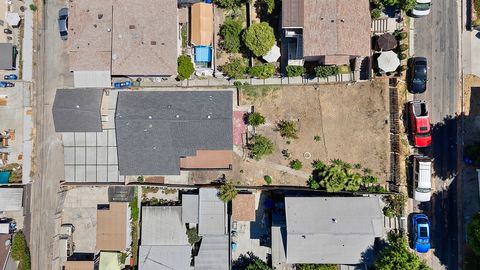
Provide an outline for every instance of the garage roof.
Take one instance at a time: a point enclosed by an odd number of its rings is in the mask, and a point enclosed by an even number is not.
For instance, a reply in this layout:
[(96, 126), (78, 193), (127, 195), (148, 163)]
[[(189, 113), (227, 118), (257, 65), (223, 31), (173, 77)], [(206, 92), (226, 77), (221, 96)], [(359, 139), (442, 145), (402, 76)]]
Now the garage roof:
[(0, 188), (0, 211), (18, 211), (22, 209), (23, 201), (23, 188)]

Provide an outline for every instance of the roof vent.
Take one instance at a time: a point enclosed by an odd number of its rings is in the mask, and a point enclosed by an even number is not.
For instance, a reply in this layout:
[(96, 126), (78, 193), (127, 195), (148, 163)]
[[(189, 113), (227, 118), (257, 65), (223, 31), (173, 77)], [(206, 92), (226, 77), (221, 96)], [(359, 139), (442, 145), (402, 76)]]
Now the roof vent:
[(111, 32), (111, 29), (109, 28), (107, 28), (107, 32)]
[(331, 219), (332, 223), (337, 223), (337, 222), (336, 218), (333, 218)]
[(81, 107), (78, 105), (76, 105), (76, 108), (79, 109)]
[(93, 27), (96, 28), (97, 28), (97, 24), (94, 24)]
[(179, 117), (180, 119), (180, 115), (177, 114), (175, 117), (178, 119)]
[(211, 119), (211, 115), (208, 115), (207, 118), (210, 119)]
[(332, 23), (336, 22), (334, 21), (336, 20), (331, 20)]
[(149, 114), (148, 119), (152, 119), (152, 116), (150, 115)]
[(135, 29), (135, 25), (129, 25), (129, 29)]
[(343, 23), (346, 21), (343, 19), (339, 20)]
[(151, 41), (150, 44), (152, 45), (156, 45), (158, 43), (155, 41)]
[(103, 14), (98, 14), (98, 19), (102, 19), (103, 18)]

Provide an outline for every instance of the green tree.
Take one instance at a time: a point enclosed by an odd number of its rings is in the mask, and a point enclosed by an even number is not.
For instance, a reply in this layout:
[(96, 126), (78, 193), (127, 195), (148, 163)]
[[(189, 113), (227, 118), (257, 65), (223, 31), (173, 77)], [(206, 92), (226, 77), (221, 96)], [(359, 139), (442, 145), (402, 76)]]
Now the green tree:
[(277, 125), (277, 129), (282, 137), (290, 139), (297, 139), (298, 137), (299, 136), (297, 134), (298, 130), (294, 122), (293, 121), (281, 120)]
[(265, 124), (265, 117), (259, 113), (257, 112), (253, 112), (248, 115), (248, 124), (254, 127), (256, 127), (260, 125)]
[(26, 247), (26, 240), (24, 235), (22, 231), (18, 232), (19, 233), (14, 234), (11, 249), (11, 255), (14, 260), (18, 261), (22, 260), (23, 257), (25, 253)]
[(265, 21), (260, 23), (253, 23), (244, 33), (243, 39), (246, 46), (252, 51), (255, 56), (260, 57), (266, 55), (270, 50), (275, 43), (275, 36), (273, 30), (273, 28), (269, 26)]
[(271, 176), (267, 175), (264, 176), (264, 181), (265, 181), (267, 185), (270, 185), (271, 184), (273, 180)]
[(332, 264), (298, 264), (296, 265), (295, 266), (296, 270), (336, 270), (338, 269), (338, 265)]
[(324, 78), (326, 78), (330, 76), (337, 75), (338, 73), (338, 68), (335, 66), (318, 66), (314, 69), (317, 77)]
[(249, 68), (248, 72), (250, 76), (255, 77), (260, 79), (264, 79), (269, 78), (273, 76), (275, 72), (275, 67), (274, 65), (270, 63), (265, 63), (267, 64), (258, 64), (250, 68)]
[(228, 181), (221, 185), (219, 189), (218, 195), (221, 200), (225, 202), (228, 202), (234, 199), (238, 193), (238, 190), (236, 189), (231, 181)]
[(245, 74), (247, 70), (247, 64), (244, 58), (234, 58), (228, 63), (222, 66), (222, 71), (229, 77), (235, 79), (242, 79)]
[(374, 268), (378, 270), (395, 270), (399, 269), (420, 270), (425, 270), (430, 269), (416, 254), (409, 250), (408, 245), (407, 239), (402, 235), (394, 235), (389, 237), (389, 241), (387, 246), (382, 250), (381, 250), (374, 263)]
[(407, 12), (411, 11), (416, 4), (416, 0), (400, 0), (399, 3), (400, 8), (404, 11)]
[(225, 9), (229, 9), (231, 10), (239, 8), (242, 4), (246, 2), (245, 0), (214, 0), (215, 4), (220, 7)]
[(243, 29), (242, 22), (239, 20), (227, 18), (224, 23), (221, 25), (219, 33), (222, 38), (220, 44), (224, 50), (230, 53), (238, 53), (240, 49), (241, 45), (241, 40), (240, 35)]
[(201, 240), (201, 238), (198, 234), (197, 228), (193, 227), (195, 228), (189, 228), (186, 233), (187, 235), (188, 241), (190, 245), (194, 245), (195, 244)]
[(480, 256), (480, 213), (476, 213), (472, 218), (472, 219), (468, 225), (467, 231), (468, 239), (468, 244), (473, 251), (477, 256)]
[(263, 4), (266, 8), (266, 10), (268, 14), (272, 14), (275, 8), (275, 0), (260, 0), (262, 5)]
[(271, 270), (273, 269), (269, 267), (268, 264), (263, 261), (257, 257), (258, 258), (254, 258), (251, 262), (250, 261), (247, 265), (245, 269), (248, 270)]
[(303, 166), (302, 162), (300, 160), (296, 159), (291, 161), (290, 162), (289, 164), (292, 169), (296, 170), (300, 170)]
[(255, 135), (253, 139), (254, 143), (250, 145), (251, 156), (255, 159), (260, 160), (263, 156), (272, 154), (275, 147), (271, 140), (266, 137), (262, 135)]
[(287, 65), (285, 69), (286, 69), (286, 73), (288, 77), (293, 77), (302, 76), (304, 74), (305, 70), (306, 69), (302, 66)]
[(178, 68), (178, 74), (177, 78), (180, 80), (184, 80), (189, 78), (193, 73), (195, 70), (192, 62), (190, 57), (186, 55), (180, 55), (177, 60)]

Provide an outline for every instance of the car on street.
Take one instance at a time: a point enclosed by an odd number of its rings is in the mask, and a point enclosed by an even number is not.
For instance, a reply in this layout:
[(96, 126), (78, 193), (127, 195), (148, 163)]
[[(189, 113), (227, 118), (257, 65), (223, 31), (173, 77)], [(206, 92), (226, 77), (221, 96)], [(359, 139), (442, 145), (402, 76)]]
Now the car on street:
[(410, 60), (409, 75), (409, 91), (415, 94), (419, 94), (425, 92), (428, 79), (427, 74), (427, 59), (424, 57), (415, 57)]
[(415, 214), (412, 216), (413, 236), (413, 245), (415, 250), (420, 253), (424, 253), (428, 252), (431, 246), (430, 243), (430, 222), (428, 218), (425, 214)]
[(59, 10), (59, 15), (58, 20), (60, 36), (62, 40), (67, 40), (68, 38), (68, 8), (65, 7)]
[(17, 80), (18, 78), (19, 77), (15, 74), (6, 74), (8, 75), (4, 75), (4, 79), (7, 80)]
[(126, 88), (131, 86), (132, 84), (132, 82), (128, 80), (126, 81), (122, 81), (114, 82), (114, 88)]
[(15, 86), (15, 83), (4, 81), (0, 81), (0, 88), (13, 87)]
[(432, 140), (431, 129), (429, 115), (425, 101), (412, 101), (408, 103), (408, 111), (410, 122), (410, 130), (414, 146), (417, 147), (430, 147)]
[(432, 188), (432, 160), (426, 156), (418, 155), (413, 156), (413, 196), (414, 200), (421, 202), (427, 202), (431, 200)]
[(414, 17), (421, 17), (425, 16), (429, 14), (431, 9), (431, 0), (417, 0), (415, 5), (412, 9), (411, 11), (411, 15)]

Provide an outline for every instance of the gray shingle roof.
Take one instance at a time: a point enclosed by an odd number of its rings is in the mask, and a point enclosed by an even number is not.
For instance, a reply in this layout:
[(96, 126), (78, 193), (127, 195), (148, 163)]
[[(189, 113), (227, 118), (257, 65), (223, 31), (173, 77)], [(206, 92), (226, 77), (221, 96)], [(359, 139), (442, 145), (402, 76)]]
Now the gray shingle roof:
[(101, 118), (101, 104), (103, 92), (103, 89), (88, 88), (83, 89), (58, 89), (55, 98), (52, 110), (54, 119), (55, 129), (58, 132), (98, 132), (102, 131)]
[(194, 269), (190, 265), (192, 248), (190, 245), (170, 246), (147, 246), (141, 245), (139, 252), (139, 261), (138, 259), (139, 266), (139, 270), (185, 270)]
[[(383, 216), (379, 198), (375, 197), (334, 198), (330, 197), (285, 197), (286, 216), (287, 242), (286, 254), (288, 263), (354, 264), (361, 263), (363, 254), (373, 247), (375, 237), (383, 237)], [(315, 209), (315, 211), (305, 211), (305, 209)]]
[(18, 211), (22, 209), (23, 199), (23, 188), (0, 188), (0, 211)]
[(186, 233), (186, 228), (181, 219), (182, 206), (144, 206), (142, 209), (142, 221), (141, 244), (144, 245), (188, 245), (188, 241)]
[(11, 70), (13, 67), (13, 45), (10, 43), (0, 43), (0, 69), (5, 70)]
[(228, 235), (209, 235), (207, 236), (203, 236), (197, 257), (195, 259), (195, 270), (225, 270), (229, 269), (229, 242)]
[(218, 198), (217, 194), (218, 190), (214, 188), (199, 188), (199, 221), (198, 232), (200, 236), (209, 235), (219, 235), (226, 234), (226, 214), (227, 208), (225, 203)]
[(122, 175), (180, 175), (180, 157), (195, 155), (196, 150), (229, 150), (233, 148), (232, 137), (232, 91), (161, 91), (141, 92), (122, 92), (118, 93), (117, 110), (115, 119), (116, 125), (120, 171)]

